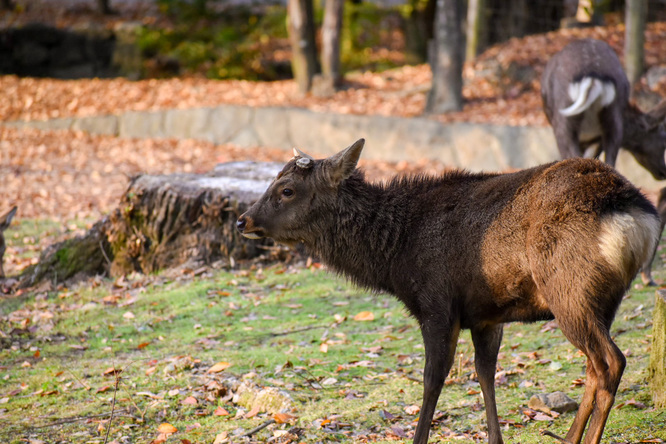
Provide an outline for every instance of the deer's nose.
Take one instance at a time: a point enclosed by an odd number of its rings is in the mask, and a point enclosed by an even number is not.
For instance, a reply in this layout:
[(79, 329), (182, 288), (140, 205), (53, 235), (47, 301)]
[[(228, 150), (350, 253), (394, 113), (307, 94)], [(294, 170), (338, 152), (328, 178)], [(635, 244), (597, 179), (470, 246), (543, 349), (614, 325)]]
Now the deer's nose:
[(242, 232), (245, 230), (247, 223), (246, 217), (242, 216), (237, 220), (236, 226), (239, 231)]

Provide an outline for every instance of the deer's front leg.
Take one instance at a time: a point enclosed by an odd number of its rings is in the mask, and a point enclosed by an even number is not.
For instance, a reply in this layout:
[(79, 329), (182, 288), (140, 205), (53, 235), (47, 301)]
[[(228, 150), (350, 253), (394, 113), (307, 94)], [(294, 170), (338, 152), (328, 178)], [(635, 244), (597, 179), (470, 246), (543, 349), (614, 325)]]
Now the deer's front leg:
[(499, 423), (495, 398), (495, 388), (494, 384), (498, 353), (502, 338), (503, 332), (503, 326), (500, 324), (495, 326), (482, 329), (472, 329), (471, 334), (475, 350), (475, 364), (484, 399), (488, 431), (488, 440), (489, 444), (503, 444)]
[(422, 324), (421, 330), (424, 341), (426, 361), (424, 373), (424, 392), (422, 406), (414, 438), (414, 444), (427, 444), (429, 432), (439, 396), (447, 376), (453, 363), (460, 327), (457, 321), (453, 323), (446, 319), (432, 317), (434, 318)]

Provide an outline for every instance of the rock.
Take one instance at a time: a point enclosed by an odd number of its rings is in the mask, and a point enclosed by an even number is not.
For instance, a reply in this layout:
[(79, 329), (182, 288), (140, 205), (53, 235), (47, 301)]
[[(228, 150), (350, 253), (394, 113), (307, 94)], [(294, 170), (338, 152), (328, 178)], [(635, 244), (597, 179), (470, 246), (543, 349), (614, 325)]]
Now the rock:
[(648, 86), (651, 90), (655, 90), (660, 87), (664, 83), (666, 83), (666, 65), (656, 65), (649, 68), (646, 74), (646, 79)]
[(273, 387), (267, 387), (261, 388), (250, 382), (242, 382), (237, 388), (233, 400), (234, 403), (251, 410), (257, 409), (271, 414), (291, 410), (292, 402), (291, 396), (286, 392)]
[(578, 404), (573, 400), (560, 391), (548, 394), (538, 394), (531, 397), (528, 403), (529, 408), (547, 413), (553, 411), (561, 414), (567, 412), (576, 410), (578, 408)]

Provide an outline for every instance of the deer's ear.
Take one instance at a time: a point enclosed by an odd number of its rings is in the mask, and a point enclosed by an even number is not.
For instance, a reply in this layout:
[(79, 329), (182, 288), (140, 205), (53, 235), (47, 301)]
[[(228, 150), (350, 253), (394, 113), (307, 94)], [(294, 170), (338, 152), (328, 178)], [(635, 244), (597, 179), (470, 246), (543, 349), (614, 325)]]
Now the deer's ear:
[(6, 213), (1, 216), (0, 217), (0, 231), (2, 231), (8, 228), (9, 227), (14, 216), (16, 214), (17, 208), (15, 205), (13, 208)]
[(331, 181), (335, 183), (339, 183), (349, 177), (355, 170), (366, 140), (360, 139), (342, 151), (326, 159), (326, 165)]

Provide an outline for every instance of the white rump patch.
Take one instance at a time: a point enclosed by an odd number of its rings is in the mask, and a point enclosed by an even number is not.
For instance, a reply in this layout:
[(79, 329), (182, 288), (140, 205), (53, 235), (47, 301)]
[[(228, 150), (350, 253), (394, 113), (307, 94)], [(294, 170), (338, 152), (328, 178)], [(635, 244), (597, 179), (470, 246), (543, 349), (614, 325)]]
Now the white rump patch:
[(635, 210), (630, 213), (616, 213), (605, 218), (601, 223), (601, 232), (599, 238), (600, 251), (610, 265), (616, 268), (623, 274), (627, 285), (639, 268), (651, 259), (659, 237), (660, 223), (656, 216)]
[(568, 91), (569, 97), (574, 103), (566, 108), (560, 109), (560, 113), (567, 117), (580, 114), (593, 107), (600, 109), (609, 105), (615, 100), (616, 94), (615, 85), (611, 82), (605, 82), (599, 79), (592, 77), (585, 77), (579, 81), (569, 84)]

